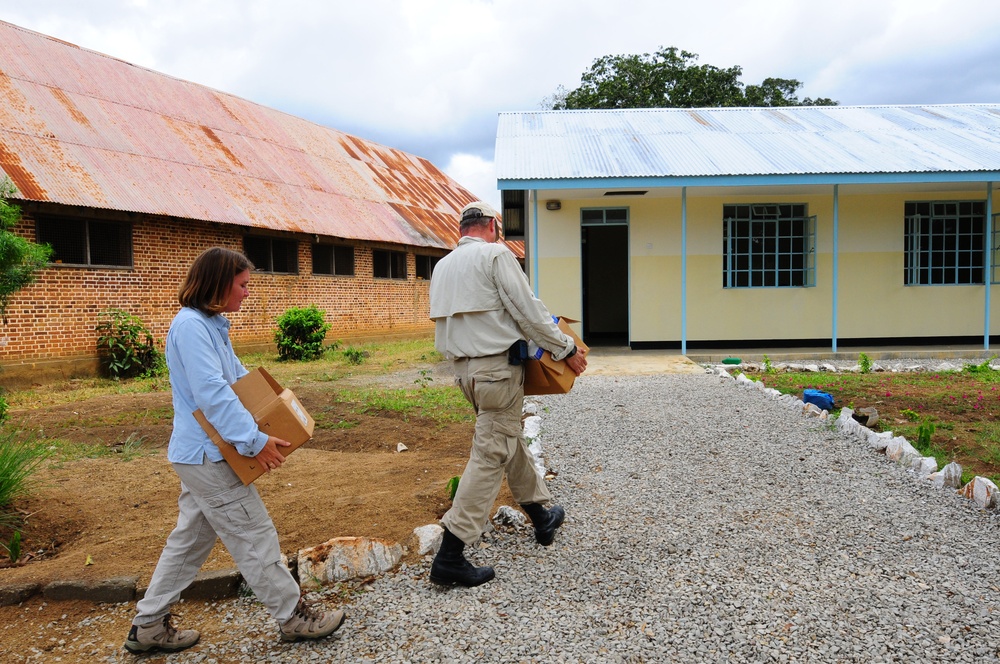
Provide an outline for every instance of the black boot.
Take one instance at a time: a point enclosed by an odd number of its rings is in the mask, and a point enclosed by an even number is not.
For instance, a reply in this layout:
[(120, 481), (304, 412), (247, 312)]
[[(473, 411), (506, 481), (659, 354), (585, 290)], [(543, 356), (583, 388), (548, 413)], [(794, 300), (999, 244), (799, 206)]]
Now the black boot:
[(549, 509), (545, 509), (541, 504), (534, 503), (530, 504), (522, 504), (521, 506), (531, 519), (534, 526), (536, 542), (544, 546), (548, 546), (553, 542), (556, 530), (562, 525), (565, 517), (565, 510), (559, 505), (554, 505)]
[(476, 568), (464, 557), (463, 552), (465, 545), (463, 541), (458, 538), (445, 527), (440, 548), (433, 561), (430, 573), (430, 580), (435, 583), (446, 585), (457, 584), (468, 587), (478, 586), (491, 580), (495, 577), (494, 568), (486, 566)]

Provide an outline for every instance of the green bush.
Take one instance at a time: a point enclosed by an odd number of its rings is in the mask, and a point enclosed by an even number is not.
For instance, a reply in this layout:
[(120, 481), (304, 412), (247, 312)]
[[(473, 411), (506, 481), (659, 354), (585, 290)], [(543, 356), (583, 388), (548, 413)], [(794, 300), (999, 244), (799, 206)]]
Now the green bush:
[(327, 350), (323, 342), (331, 325), (324, 322), (324, 314), (314, 304), (306, 308), (289, 308), (277, 320), (278, 328), (275, 333), (275, 341), (277, 345), (279, 360), (310, 360), (318, 358)]
[(0, 435), (0, 527), (13, 526), (17, 520), (17, 514), (12, 508), (13, 501), (27, 494), (30, 488), (32, 476), (42, 462), (48, 455), (48, 449), (44, 442), (34, 439), (16, 439), (20, 432), (5, 432)]
[(115, 379), (158, 376), (165, 373), (166, 368), (164, 356), (156, 347), (152, 334), (145, 326), (141, 319), (121, 309), (109, 309), (98, 314), (98, 324), (96, 329), (99, 334), (97, 344), (99, 360), (103, 374)]
[(6, 399), (4, 395), (0, 392), (0, 424), (6, 421), (8, 417), (9, 404)]

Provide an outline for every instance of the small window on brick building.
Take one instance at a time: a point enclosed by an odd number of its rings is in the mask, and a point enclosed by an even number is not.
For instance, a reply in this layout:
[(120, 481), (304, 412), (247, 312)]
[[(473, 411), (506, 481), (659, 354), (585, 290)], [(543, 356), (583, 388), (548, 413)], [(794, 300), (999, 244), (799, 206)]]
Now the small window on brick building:
[(440, 259), (439, 257), (424, 255), (415, 255), (416, 263), (415, 270), (417, 279), (430, 280), (434, 267)]
[(50, 262), (56, 264), (96, 267), (132, 267), (132, 236), (131, 225), (127, 223), (87, 219), (41, 215), (36, 220), (36, 242), (48, 244), (54, 249)]
[(377, 278), (385, 278), (405, 280), (407, 277), (406, 256), (406, 252), (373, 250), (373, 276)]
[(313, 244), (312, 249), (312, 274), (344, 276), (354, 276), (354, 248), (350, 246), (319, 244)]
[(298, 242), (294, 240), (261, 236), (244, 236), (244, 253), (254, 265), (257, 271), (284, 274), (298, 274)]

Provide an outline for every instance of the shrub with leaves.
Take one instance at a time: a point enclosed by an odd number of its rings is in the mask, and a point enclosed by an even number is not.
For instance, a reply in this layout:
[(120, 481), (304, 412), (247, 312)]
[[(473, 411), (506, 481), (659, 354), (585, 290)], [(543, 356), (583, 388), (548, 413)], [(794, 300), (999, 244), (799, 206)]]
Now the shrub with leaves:
[(352, 347), (343, 350), (343, 355), (348, 362), (353, 365), (359, 365), (363, 363), (368, 354), (363, 350)]
[(278, 328), (275, 333), (275, 341), (277, 345), (279, 360), (310, 360), (319, 358), (327, 349), (324, 345), (326, 334), (331, 325), (324, 321), (324, 313), (314, 305), (304, 308), (289, 308), (277, 320)]
[(121, 309), (110, 309), (99, 313), (96, 330), (99, 334), (97, 344), (98, 352), (101, 368), (105, 375), (117, 379), (137, 377), (150, 377), (162, 375), (166, 369), (164, 356), (156, 347), (154, 338), (141, 319)]
[(867, 374), (871, 372), (873, 367), (873, 362), (869, 356), (865, 352), (859, 353), (859, 369), (862, 374)]

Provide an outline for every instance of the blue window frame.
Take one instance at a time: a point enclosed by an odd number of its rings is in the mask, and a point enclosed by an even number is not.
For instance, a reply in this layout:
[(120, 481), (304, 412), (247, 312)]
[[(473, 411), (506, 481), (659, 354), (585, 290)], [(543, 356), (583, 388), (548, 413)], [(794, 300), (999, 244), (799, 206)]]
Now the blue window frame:
[(1000, 214), (993, 215), (992, 230), (992, 240), (990, 256), (991, 261), (990, 265), (991, 283), (994, 284), (1000, 283), (1000, 228), (997, 223), (1000, 222)]
[(727, 204), (723, 206), (723, 253), (724, 261), (723, 288), (808, 287), (815, 286), (815, 250), (816, 218), (807, 216), (807, 206), (803, 204)]
[(581, 210), (581, 225), (628, 225), (628, 208), (585, 208)]
[(917, 201), (905, 203), (905, 285), (982, 285), (985, 279), (985, 201)]

